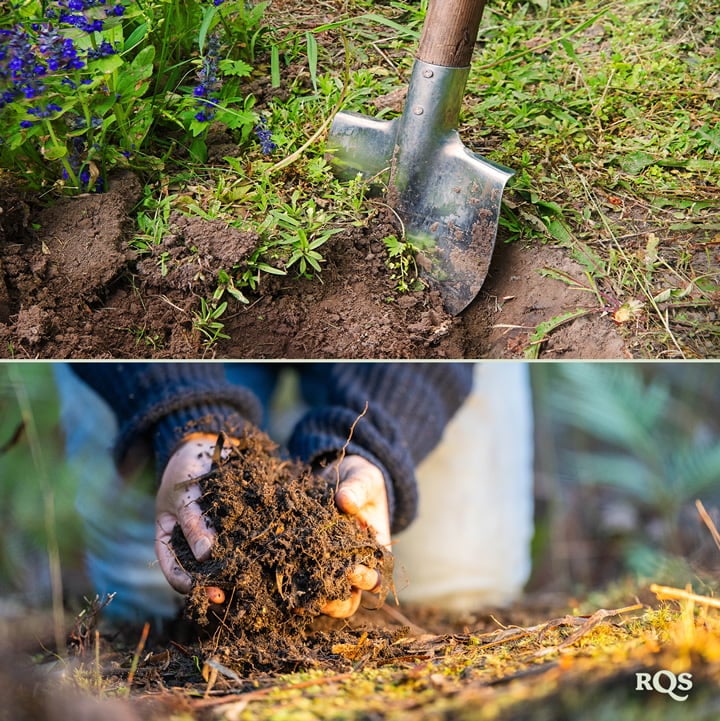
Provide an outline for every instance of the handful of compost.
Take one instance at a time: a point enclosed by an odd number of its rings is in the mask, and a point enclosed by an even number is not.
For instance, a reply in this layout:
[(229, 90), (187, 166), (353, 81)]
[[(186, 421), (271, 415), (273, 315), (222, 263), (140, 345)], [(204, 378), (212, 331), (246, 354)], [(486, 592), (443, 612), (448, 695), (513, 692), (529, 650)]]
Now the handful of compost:
[(373, 591), (384, 595), (391, 584), (392, 556), (376, 539), (371, 529), (361, 526), (354, 518), (338, 511), (334, 501), (335, 484), (315, 474), (304, 464), (280, 459), (276, 446), (263, 432), (251, 431), (235, 441), (224, 459), (218, 451), (214, 456), (213, 469), (198, 480), (201, 492), (199, 502), (208, 523), (216, 532), (217, 538), (206, 561), (197, 561), (178, 525), (174, 529), (171, 542), (178, 563), (194, 582), (186, 606), (187, 616), (203, 625), (213, 620), (222, 621), (222, 628), (237, 637), (247, 639), (281, 627), (284, 633), (302, 633), (312, 618), (324, 612), (333, 601), (349, 598), (355, 585), (353, 575), (358, 567), (376, 571), (378, 581)]

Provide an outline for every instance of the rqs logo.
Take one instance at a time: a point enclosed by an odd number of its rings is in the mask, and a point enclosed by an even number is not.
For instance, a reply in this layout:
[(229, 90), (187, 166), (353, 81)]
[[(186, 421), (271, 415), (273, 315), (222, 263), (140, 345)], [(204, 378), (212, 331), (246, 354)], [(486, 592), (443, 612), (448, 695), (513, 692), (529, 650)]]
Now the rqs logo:
[(691, 690), (693, 685), (692, 678), (692, 674), (687, 672), (677, 675), (668, 670), (660, 670), (653, 674), (646, 672), (636, 672), (636, 691), (654, 691), (670, 696), (673, 700), (682, 702), (688, 699), (688, 693), (682, 695), (676, 691), (685, 692)]

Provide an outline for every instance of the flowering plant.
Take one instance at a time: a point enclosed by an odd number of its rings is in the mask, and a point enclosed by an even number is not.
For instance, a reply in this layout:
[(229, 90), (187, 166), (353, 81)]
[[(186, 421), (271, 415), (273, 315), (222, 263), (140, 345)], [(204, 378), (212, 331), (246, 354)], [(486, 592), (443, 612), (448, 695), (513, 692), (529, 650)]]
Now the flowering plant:
[(40, 188), (51, 183), (69, 193), (104, 190), (108, 170), (120, 165), (139, 167), (153, 162), (153, 157), (169, 134), (198, 158), (203, 156), (205, 134), (211, 119), (239, 131), (241, 141), (248, 138), (258, 119), (252, 111), (253, 96), (243, 96), (239, 82), (253, 71), (246, 53), (255, 43), (239, 42), (259, 25), (265, 3), (248, 10), (243, 2), (209, 0), (17, 0), (0, 21), (0, 166), (23, 176), (32, 187)]

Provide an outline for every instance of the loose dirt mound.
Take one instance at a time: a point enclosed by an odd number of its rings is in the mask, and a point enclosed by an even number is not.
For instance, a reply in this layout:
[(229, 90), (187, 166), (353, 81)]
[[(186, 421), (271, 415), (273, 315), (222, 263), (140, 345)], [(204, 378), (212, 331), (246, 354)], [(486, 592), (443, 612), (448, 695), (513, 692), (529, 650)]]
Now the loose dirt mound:
[[(313, 650), (305, 640), (311, 623), (328, 601), (350, 597), (351, 585), (346, 574), (359, 563), (379, 571), (386, 591), (392, 578), (392, 557), (376, 542), (371, 532), (335, 508), (333, 482), (312, 473), (306, 465), (279, 459), (274, 442), (259, 431), (244, 435), (226, 460), (219, 461), (213, 471), (199, 481), (203, 492), (201, 506), (218, 537), (209, 561), (196, 562), (178, 525), (171, 540), (179, 561), (196, 582), (187, 602), (187, 616), (212, 632), (213, 656), (236, 668), (285, 670), (313, 660)], [(210, 603), (207, 588), (220, 589), (219, 603)]]
[[(457, 318), (445, 313), (438, 293), (426, 290), (399, 296), (387, 268), (383, 236), (398, 232), (393, 218), (379, 212), (368, 228), (352, 228), (333, 237), (322, 249), (326, 260), (320, 281), (290, 277), (265, 277), (247, 306), (232, 300), (222, 319), (226, 335), (209, 352), (196, 325), (201, 299), (211, 297), (217, 283), (217, 272), (234, 264), (241, 268), (257, 238), (216, 221), (173, 214), (170, 231), (151, 256), (140, 258), (127, 246), (134, 230), (130, 212), (142, 193), (138, 179), (129, 173), (114, 177), (107, 194), (62, 200), (42, 209), (6, 185), (0, 192), (0, 356), (55, 358), (195, 358), (207, 355), (236, 358), (522, 358), (529, 334), (538, 323), (585, 304), (588, 299), (562, 282), (538, 275), (543, 267), (558, 267), (579, 280), (583, 270), (558, 250), (540, 245), (525, 247), (504, 244), (500, 234), (487, 281), (478, 298)], [(595, 313), (565, 325), (543, 348), (542, 357), (617, 358), (627, 354), (611, 318)]]

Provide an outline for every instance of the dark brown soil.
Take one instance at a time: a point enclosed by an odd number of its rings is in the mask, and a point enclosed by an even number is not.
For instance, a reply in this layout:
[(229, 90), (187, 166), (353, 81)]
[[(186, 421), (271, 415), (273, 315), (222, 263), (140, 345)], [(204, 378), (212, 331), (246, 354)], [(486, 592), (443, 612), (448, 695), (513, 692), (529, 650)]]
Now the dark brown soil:
[[(218, 536), (210, 559), (200, 563), (194, 558), (178, 525), (171, 540), (179, 562), (194, 579), (194, 587), (187, 600), (186, 613), (189, 619), (204, 627), (210, 637), (203, 654), (242, 671), (271, 669), (279, 673), (319, 661), (322, 648), (311, 643), (311, 624), (328, 601), (349, 598), (352, 590), (347, 573), (360, 563), (377, 570), (381, 577), (381, 598), (392, 584), (392, 556), (379, 545), (370, 531), (337, 510), (334, 501), (334, 483), (300, 463), (279, 459), (276, 445), (265, 435), (257, 431), (243, 435), (225, 460), (219, 460), (212, 471), (199, 481), (203, 493), (200, 505)], [(222, 591), (215, 604), (209, 600), (208, 588)]]
[[(200, 298), (212, 296), (218, 271), (246, 258), (256, 239), (221, 222), (174, 214), (170, 232), (152, 256), (141, 259), (127, 247), (133, 230), (132, 211), (141, 194), (141, 183), (129, 172), (114, 177), (106, 194), (59, 200), (44, 208), (0, 182), (0, 357), (81, 358), (194, 358), (212, 355), (235, 358), (521, 358), (536, 324), (588, 303), (585, 295), (537, 271), (552, 266), (582, 280), (582, 269), (560, 250), (538, 244), (526, 247), (504, 243), (500, 234), (485, 287), (473, 303), (456, 318), (444, 312), (439, 294), (427, 290), (398, 296), (385, 264), (386, 254), (380, 238), (396, 229), (380, 210), (369, 228), (354, 228), (335, 236), (322, 248), (326, 261), (320, 281), (290, 277), (265, 277), (247, 306), (232, 300), (222, 320), (230, 340), (221, 340), (209, 351), (193, 321), (200, 308)], [(542, 348), (541, 358), (623, 358), (629, 354), (610, 316), (594, 312), (557, 330)]]

